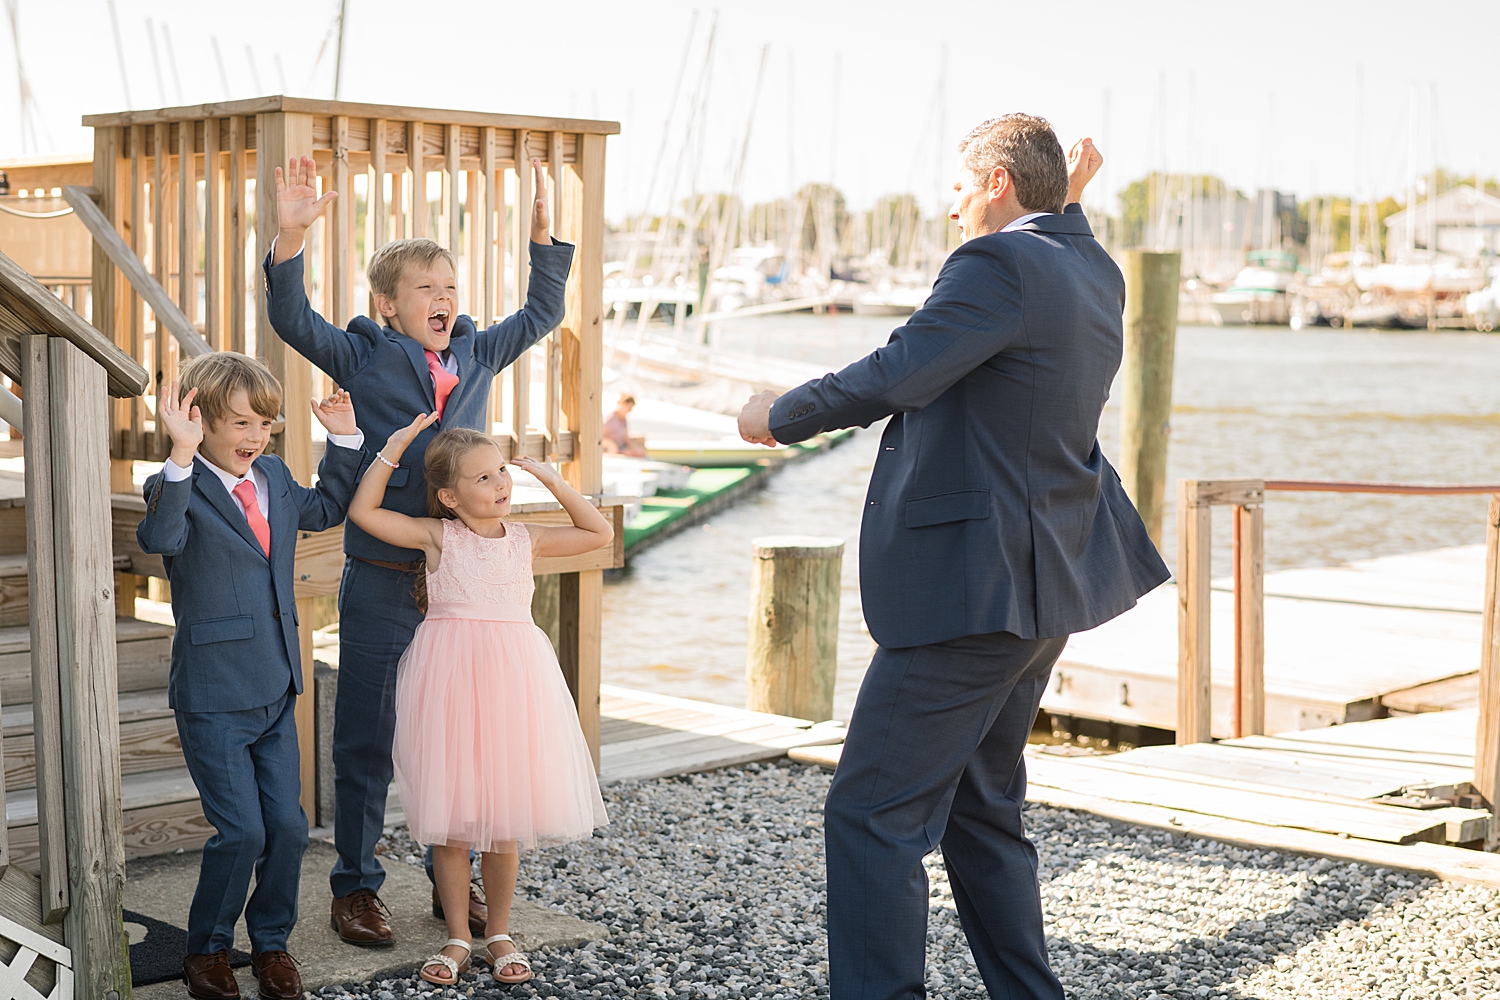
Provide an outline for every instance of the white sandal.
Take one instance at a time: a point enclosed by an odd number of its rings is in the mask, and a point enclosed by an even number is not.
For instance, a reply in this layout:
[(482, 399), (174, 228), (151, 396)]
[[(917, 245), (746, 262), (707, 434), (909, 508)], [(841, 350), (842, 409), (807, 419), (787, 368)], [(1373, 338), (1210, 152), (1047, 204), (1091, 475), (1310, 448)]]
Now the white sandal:
[[(531, 964), (525, 954), (518, 950), (498, 956), (491, 954), (490, 946), (494, 943), (503, 941), (514, 943), (513, 938), (508, 934), (497, 934), (484, 939), (485, 956), (491, 967), (491, 974), (499, 982), (510, 984), (517, 984), (529, 981), (533, 976)], [(520, 965), (526, 970), (521, 976), (502, 976), (500, 970), (510, 965)]]
[[(454, 946), (463, 948), (467, 954), (461, 962), (455, 960), (439, 951), (424, 961), (419, 971), (420, 978), (435, 985), (450, 987), (457, 984), (462, 973), (468, 970), (472, 953), (471, 941), (455, 938), (449, 938), (442, 947)], [(448, 970), (450, 978), (440, 979), (428, 973), (428, 967), (440, 965)]]

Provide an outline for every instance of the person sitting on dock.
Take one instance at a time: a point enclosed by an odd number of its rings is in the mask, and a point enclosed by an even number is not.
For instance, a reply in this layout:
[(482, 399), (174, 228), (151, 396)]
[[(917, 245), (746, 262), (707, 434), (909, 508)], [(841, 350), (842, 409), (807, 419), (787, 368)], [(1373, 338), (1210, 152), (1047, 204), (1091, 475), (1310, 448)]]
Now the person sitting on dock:
[(603, 427), (603, 449), (606, 454), (613, 454), (639, 458), (647, 457), (644, 436), (629, 436), (627, 417), (637, 404), (634, 396), (629, 394), (621, 394), (615, 409), (605, 421)]
[(940, 845), (970, 949), (991, 996), (1062, 1000), (1064, 991), (1049, 966), (1033, 846), (1022, 828), (1026, 775), (1022, 754), (1053, 665), (1073, 632), (1090, 629), (1124, 612), (1169, 575), (1096, 439), (1100, 416), (1123, 353), (1124, 279), (1075, 204), (1102, 159), (1086, 139), (1067, 158), (1047, 121), (1016, 113), (984, 122), (964, 137), (953, 209), (965, 242), (947, 258), (926, 304), (880, 349), (844, 369), (785, 393), (753, 396), (739, 417), (742, 437), (763, 444), (787, 443), (888, 417), (864, 506), (859, 559), (864, 616), (878, 647), (863, 680), (826, 805), (829, 968), (832, 1000), (911, 1000), (923, 996), (928, 892), (921, 858)]
[[(467, 428), (490, 433), (488, 406), (493, 378), (560, 323), (564, 315), (564, 291), (575, 247), (551, 238), (545, 174), (538, 159), (532, 159), (536, 195), (530, 221), (530, 278), (523, 307), (485, 330), (460, 313), (453, 255), (431, 239), (403, 239), (386, 244), (373, 254), (367, 272), (375, 306), (385, 325), (359, 315), (344, 330), (326, 321), (311, 308), (304, 286), (302, 247), (306, 232), (337, 193), (317, 194), (314, 159), (303, 157), (276, 171), (279, 232), (264, 261), (269, 322), (283, 340), (360, 399), (359, 425), (374, 441), (383, 441), (419, 413), (437, 413), (439, 420), (411, 443), (408, 465), (392, 474), (383, 506), (414, 517), (428, 513), (423, 454), (440, 429)], [(388, 789), (393, 776), (394, 697), (398, 662), (423, 618), (412, 592), (422, 566), (422, 551), (389, 544), (351, 523), (344, 532), (346, 560), (340, 591), (340, 675), (333, 730), (336, 862), (330, 876), (333, 924), (343, 942), (363, 946), (393, 946), (395, 937), (379, 895), (386, 873), (374, 853), (382, 834)], [(486, 906), (477, 893), (470, 893), (469, 924), (477, 935), (486, 927)], [(434, 885), (433, 914), (442, 920), (443, 905)]]
[(323, 531), (343, 522), (361, 464), (363, 440), (348, 393), (338, 392), (312, 407), (329, 434), (315, 489), (298, 484), (280, 457), (262, 455), (282, 408), (282, 389), (265, 365), (240, 353), (223, 352), (197, 356), (182, 367), (182, 400), (176, 383), (160, 394), (157, 416), (172, 441), (165, 468), (144, 484), (147, 513), (136, 530), (142, 550), (163, 556), (176, 624), (168, 689), (184, 756), (206, 817), (216, 831), (203, 848), (199, 879), (187, 917), (187, 953), (183, 965), (189, 995), (200, 1000), (230, 1000), (240, 995), (229, 961), (238, 917), (244, 913), (260, 995), (268, 1000), (297, 1000), (302, 994), (300, 975), (286, 948), (296, 918), (302, 856), (308, 842), (308, 823), (300, 802), (300, 759), (294, 707), (303, 679), (294, 592), (294, 558), (299, 531)]

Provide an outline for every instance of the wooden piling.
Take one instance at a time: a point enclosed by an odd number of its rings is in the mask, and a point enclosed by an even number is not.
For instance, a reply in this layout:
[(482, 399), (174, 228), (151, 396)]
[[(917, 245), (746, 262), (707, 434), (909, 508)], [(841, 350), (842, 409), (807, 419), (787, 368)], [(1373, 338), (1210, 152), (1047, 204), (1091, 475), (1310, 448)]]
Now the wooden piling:
[(835, 538), (796, 536), (771, 536), (753, 541), (753, 580), (747, 663), (747, 707), (752, 710), (819, 721), (832, 718), (834, 681), (836, 669), (843, 541)]
[[(1474, 785), (1492, 813), (1500, 802), (1500, 494), (1490, 497), (1487, 520), (1487, 550), (1483, 605), (1481, 657), (1479, 676), (1479, 706), (1475, 750)], [(1499, 832), (1492, 823), (1486, 846), (1492, 851), (1500, 840)]]
[(1126, 302), (1124, 316), (1124, 349), (1119, 471), (1123, 487), (1137, 507), (1154, 544), (1161, 548), (1169, 431), (1181, 260), (1180, 252), (1127, 251), (1125, 261)]

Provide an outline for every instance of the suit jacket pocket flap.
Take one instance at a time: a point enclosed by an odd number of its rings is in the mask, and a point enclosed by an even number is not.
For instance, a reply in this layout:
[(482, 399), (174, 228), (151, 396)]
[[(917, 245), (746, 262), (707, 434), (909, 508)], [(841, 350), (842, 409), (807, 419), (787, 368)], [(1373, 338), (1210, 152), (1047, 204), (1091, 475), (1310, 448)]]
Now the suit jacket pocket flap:
[(406, 486), (408, 482), (409, 469), (403, 468), (398, 468), (391, 471), (390, 477), (388, 481), (388, 488), (401, 488)]
[(199, 645), (252, 638), (254, 634), (253, 617), (241, 616), (206, 620), (193, 623), (190, 627), (191, 641), (193, 645)]
[(986, 490), (964, 490), (907, 500), (905, 506), (905, 527), (915, 528), (971, 519), (983, 519), (989, 516), (990, 493)]

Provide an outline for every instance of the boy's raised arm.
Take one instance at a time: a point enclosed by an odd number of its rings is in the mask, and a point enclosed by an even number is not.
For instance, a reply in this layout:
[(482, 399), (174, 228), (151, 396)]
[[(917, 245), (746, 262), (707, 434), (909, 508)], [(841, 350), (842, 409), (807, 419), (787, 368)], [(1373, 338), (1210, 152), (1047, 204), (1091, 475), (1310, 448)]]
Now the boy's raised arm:
[(338, 390), (325, 400), (311, 400), (313, 413), (327, 430), (327, 443), (318, 470), (318, 483), (310, 489), (294, 483), (299, 515), (299, 529), (306, 531), (324, 531), (344, 521), (350, 500), (354, 492), (364, 455), (363, 451), (364, 435), (356, 426), (354, 409), (348, 391)]
[(565, 288), (575, 249), (573, 245), (554, 240), (550, 233), (550, 220), (546, 192), (546, 175), (538, 158), (532, 158), (533, 188), (536, 195), (533, 205), (530, 238), (531, 271), (525, 305), (512, 315), (476, 334), (475, 357), (482, 364), (497, 372), (512, 363), (527, 349), (556, 327), (563, 319), (565, 307)]
[(192, 404), (198, 389), (191, 389), (179, 403), (177, 382), (173, 381), (167, 391), (158, 397), (159, 418), (168, 432), (172, 445), (167, 465), (147, 481), (143, 489), (148, 512), (137, 527), (137, 541), (144, 552), (173, 557), (181, 552), (187, 541), (187, 510), (191, 491), (190, 474), (196, 452), (203, 438), (203, 419), (200, 409)]
[(319, 197), (316, 191), (316, 166), (311, 157), (303, 157), (275, 170), (278, 193), (278, 234), (264, 261), (268, 317), (278, 336), (339, 383), (350, 379), (363, 368), (371, 351), (365, 339), (340, 328), (316, 314), (308, 300), (303, 279), (302, 250), (307, 230), (338, 194), (332, 190)]

